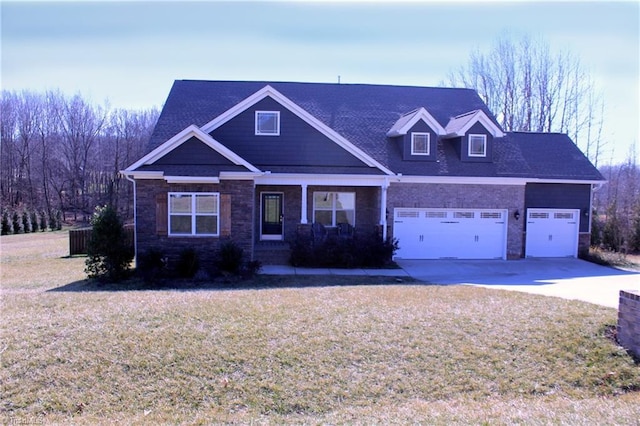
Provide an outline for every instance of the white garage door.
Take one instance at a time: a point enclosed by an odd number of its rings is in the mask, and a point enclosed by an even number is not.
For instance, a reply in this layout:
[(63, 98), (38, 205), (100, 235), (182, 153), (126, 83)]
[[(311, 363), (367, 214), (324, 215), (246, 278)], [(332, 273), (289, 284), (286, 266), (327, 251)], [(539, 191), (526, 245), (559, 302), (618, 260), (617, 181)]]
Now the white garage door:
[(433, 259), (446, 258), (477, 259), (506, 258), (506, 226), (507, 210), (499, 210), (436, 209), (412, 208), (395, 208), (394, 213), (394, 223), (393, 234), (399, 241), (399, 249), (396, 253), (396, 258), (409, 259)]
[(578, 245), (579, 225), (579, 210), (549, 209), (527, 209), (526, 247), (525, 249), (527, 257), (576, 257)]

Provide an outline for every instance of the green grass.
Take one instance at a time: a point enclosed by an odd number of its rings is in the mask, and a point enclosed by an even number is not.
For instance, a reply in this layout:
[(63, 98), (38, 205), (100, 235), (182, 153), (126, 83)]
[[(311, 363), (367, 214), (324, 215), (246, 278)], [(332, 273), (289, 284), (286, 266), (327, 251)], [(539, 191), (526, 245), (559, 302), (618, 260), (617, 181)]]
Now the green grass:
[[(36, 242), (37, 236), (2, 236), (2, 321), (0, 326), (2, 369), (1, 419), (5, 423), (30, 421), (83, 424), (114, 422), (129, 424), (293, 423), (564, 424), (634, 424), (640, 416), (640, 367), (606, 335), (617, 320), (615, 310), (575, 301), (461, 286), (426, 286), (413, 283), (369, 285), (369, 278), (339, 277), (306, 278), (302, 285), (323, 284), (327, 286), (245, 289), (223, 289), (101, 291), (94, 286), (77, 283), (76, 288), (92, 291), (46, 292), (82, 278), (83, 258), (64, 259), (66, 239), (62, 233), (56, 238)], [(279, 284), (272, 278), (263, 278), (265, 287)], [(336, 280), (349, 280), (350, 286), (336, 286)]]

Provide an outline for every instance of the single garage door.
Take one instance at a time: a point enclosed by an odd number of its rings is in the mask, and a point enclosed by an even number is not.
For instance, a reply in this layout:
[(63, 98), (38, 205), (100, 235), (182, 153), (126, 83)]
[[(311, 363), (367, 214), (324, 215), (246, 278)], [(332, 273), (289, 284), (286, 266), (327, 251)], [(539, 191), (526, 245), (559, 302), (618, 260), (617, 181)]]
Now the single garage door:
[(399, 241), (399, 248), (394, 257), (404, 259), (435, 259), (446, 258), (477, 259), (506, 258), (506, 236), (507, 210), (436, 209), (415, 208), (395, 208), (393, 234)]
[(579, 210), (553, 209), (527, 209), (526, 245), (525, 250), (527, 257), (577, 257), (579, 229)]

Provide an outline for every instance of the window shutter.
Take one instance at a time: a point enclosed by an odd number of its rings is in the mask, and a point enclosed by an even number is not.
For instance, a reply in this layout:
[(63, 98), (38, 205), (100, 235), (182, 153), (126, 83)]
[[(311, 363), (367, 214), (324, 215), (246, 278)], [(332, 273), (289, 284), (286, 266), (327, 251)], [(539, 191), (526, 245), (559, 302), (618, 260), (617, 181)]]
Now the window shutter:
[(168, 207), (167, 194), (158, 194), (156, 197), (156, 235), (167, 235), (168, 231)]
[(220, 194), (220, 210), (221, 236), (226, 237), (231, 236), (231, 194)]

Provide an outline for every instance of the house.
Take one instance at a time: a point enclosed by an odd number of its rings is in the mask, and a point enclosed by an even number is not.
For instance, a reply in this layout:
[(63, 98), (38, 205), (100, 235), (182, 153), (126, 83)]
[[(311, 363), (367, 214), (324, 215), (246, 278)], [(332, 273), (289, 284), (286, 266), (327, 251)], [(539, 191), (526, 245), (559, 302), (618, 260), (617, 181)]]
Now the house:
[(466, 259), (515, 259), (525, 257), (574, 257), (589, 247), (592, 192), (605, 180), (566, 134), (505, 132), (473, 89), (347, 84), (179, 80), (174, 83), (149, 142), (147, 154), (122, 172), (135, 186), (136, 253), (155, 248), (172, 255), (192, 246), (204, 257), (214, 254), (219, 242), (229, 237), (253, 258), (266, 263), (285, 263), (289, 255), (288, 243), (297, 233), (318, 223), (331, 230), (346, 222), (362, 233), (378, 229), (383, 238), (392, 237), (400, 240), (396, 258), (413, 259), (461, 258)]

